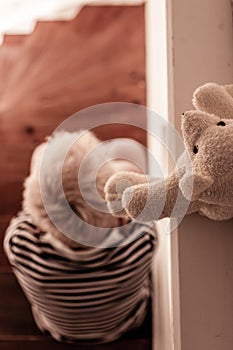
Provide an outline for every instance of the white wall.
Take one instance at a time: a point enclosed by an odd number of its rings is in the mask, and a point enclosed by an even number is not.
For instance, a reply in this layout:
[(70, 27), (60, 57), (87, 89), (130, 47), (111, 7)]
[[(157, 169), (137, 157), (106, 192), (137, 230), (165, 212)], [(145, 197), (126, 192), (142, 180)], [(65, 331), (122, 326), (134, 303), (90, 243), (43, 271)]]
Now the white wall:
[[(178, 231), (173, 233), (170, 242), (163, 242), (161, 254), (164, 259), (160, 258), (158, 262), (166, 265), (161, 268), (168, 274), (161, 279), (169, 282), (169, 265), (167, 261), (168, 248), (171, 243), (172, 301), (172, 310), (173, 328), (169, 321), (169, 316), (164, 305), (155, 305), (154, 344), (155, 350), (172, 350), (165, 338), (170, 330), (175, 333), (170, 335), (175, 350), (232, 350), (233, 340), (233, 221), (219, 222), (211, 221), (196, 214), (185, 218), (179, 226)], [(148, 51), (147, 69), (148, 89), (148, 103), (156, 110), (162, 111), (160, 104), (168, 111), (169, 120), (173, 121), (178, 131), (180, 127), (180, 114), (191, 107), (192, 93), (200, 85), (209, 81), (214, 81), (218, 83), (233, 83), (233, 45), (231, 0), (148, 0), (147, 15)], [(166, 284), (164, 290), (159, 288), (158, 293), (166, 293), (161, 297), (155, 296), (156, 302), (168, 302)], [(167, 19), (167, 23), (163, 20), (165, 15)], [(158, 333), (163, 325), (162, 333)], [(163, 12), (158, 12), (160, 6)], [(167, 78), (167, 82), (160, 81)], [(158, 346), (165, 343), (165, 347)]]
[[(228, 350), (232, 349), (233, 337), (233, 221), (221, 222), (216, 222), (203, 218), (198, 215), (193, 215), (186, 218), (179, 227), (179, 245), (180, 297), (181, 325), (181, 341), (182, 349), (197, 350)], [(191, 99), (194, 89), (205, 82), (212, 81), (219, 83), (233, 83), (233, 40), (231, 7), (229, 0), (197, 0), (193, 1), (173, 0), (173, 10), (172, 14), (174, 43), (174, 92), (176, 127), (180, 125), (180, 113), (191, 107)]]

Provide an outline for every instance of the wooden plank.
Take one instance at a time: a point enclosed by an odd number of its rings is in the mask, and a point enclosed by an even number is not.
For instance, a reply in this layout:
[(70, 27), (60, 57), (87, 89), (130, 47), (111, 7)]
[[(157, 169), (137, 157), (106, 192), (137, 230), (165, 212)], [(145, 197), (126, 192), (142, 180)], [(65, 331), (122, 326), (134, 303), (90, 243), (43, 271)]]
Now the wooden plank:
[(0, 86), (0, 96), (1, 96), (5, 86), (5, 82), (6, 82), (10, 74), (12, 69), (17, 62), (17, 59), (23, 46), (26, 39), (26, 36), (22, 35), (5, 35), (4, 38), (4, 44), (0, 46), (0, 75), (1, 79)]
[[(58, 22), (54, 23), (48, 22), (39, 23), (35, 30), (26, 42), (21, 54), (24, 59), (17, 64), (11, 72), (9, 79), (4, 83), (5, 89), (0, 102), (8, 109), (12, 109), (20, 104), (20, 109), (36, 104), (40, 108), (40, 104), (61, 106), (74, 105), (76, 99), (76, 110), (92, 104), (110, 101), (128, 101), (137, 100), (145, 104), (144, 30), (143, 6), (126, 7), (115, 7), (107, 6), (105, 7), (85, 7), (74, 21), (68, 22)], [(132, 26), (130, 20), (133, 17), (138, 26)], [(20, 82), (20, 89), (16, 88)], [(27, 73), (27, 79), (24, 78)]]
[[(0, 50), (0, 71), (2, 82), (0, 88), (0, 115), (1, 119), (0, 130), (1, 145), (0, 154), (2, 165), (0, 184), (1, 199), (0, 240), (1, 246), (4, 233), (10, 219), (20, 207), (21, 200), (22, 184), (28, 173), (30, 158), (33, 149), (67, 117), (84, 108), (95, 104), (109, 102), (130, 102), (146, 105), (144, 22), (144, 6), (86, 6), (72, 22), (39, 22), (31, 35), (21, 38), (6, 38)], [(69, 345), (56, 343), (41, 335), (35, 325), (31, 315), (30, 307), (18, 285), (3, 254), (0, 249), (0, 350), (41, 349), (68, 349)], [(151, 349), (151, 317), (148, 317), (140, 330), (127, 334), (124, 338), (114, 343), (101, 346), (93, 346), (97, 350)], [(107, 127), (97, 127), (95, 133), (103, 140), (115, 137), (130, 137), (146, 145), (146, 133), (134, 127), (125, 125), (118, 127), (109, 124)], [(125, 121), (134, 121), (134, 116), (126, 113)], [(94, 348), (78, 346), (78, 350), (88, 350)], [(145, 125), (146, 115), (141, 122)]]
[[(0, 111), (1, 121), (0, 128), (2, 169), (0, 180), (0, 190), (5, 200), (1, 205), (1, 214), (6, 215), (13, 215), (20, 205), (22, 184), (28, 173), (31, 154), (34, 148), (66, 118), (72, 114), (86, 107), (100, 103), (121, 101), (137, 103), (145, 105), (146, 101), (145, 73), (144, 6), (86, 6), (73, 21), (39, 22), (32, 34), (23, 38), (7, 38), (0, 49), (0, 74), (5, 74), (0, 90)], [(115, 137), (131, 137), (146, 145), (146, 133), (128, 125), (120, 127), (110, 126), (96, 129), (97, 135), (104, 139)], [(125, 121), (135, 120), (133, 115), (127, 115)], [(79, 120), (81, 128), (83, 120)]]
[(11, 215), (0, 215), (0, 248), (1, 246), (0, 253), (0, 273), (4, 271), (9, 271), (11, 270), (6, 257), (2, 248), (3, 246), (3, 238), (5, 234), (5, 232), (9, 224), (11, 217)]
[[(18, 336), (18, 338), (21, 336), (39, 335), (41, 334), (37, 329), (35, 325), (31, 314), (30, 305), (27, 301), (13, 273), (10, 272), (6, 273), (0, 273), (0, 341), (4, 338), (1, 336)], [(151, 334), (151, 309), (149, 305), (148, 312), (144, 321), (141, 327), (135, 331), (128, 332), (124, 337), (125, 339), (138, 338), (150, 338)]]
[(21, 191), (22, 193), (22, 183), (14, 181), (15, 182), (9, 182), (4, 178), (1, 180), (5, 182), (4, 183), (0, 183), (0, 189), (1, 195), (3, 200), (1, 200), (0, 205), (0, 209), (1, 215), (5, 215), (13, 213), (20, 209), (21, 205), (22, 196)]
[(2, 335), (22, 335), (40, 335), (40, 333), (33, 321), (31, 313), (30, 306), (17, 283), (15, 278), (12, 273), (1, 273), (0, 276), (0, 340)]
[(1, 350), (41, 350), (42, 348), (52, 350), (65, 350), (69, 349), (86, 350), (128, 350), (132, 349), (137, 350), (150, 350), (151, 348), (150, 341), (147, 339), (132, 339), (128, 340), (122, 340), (115, 342), (107, 344), (101, 345), (94, 345), (90, 346), (57, 343), (53, 341), (6, 341), (0, 341), (0, 346)]
[[(38, 349), (36, 348), (42, 345), (51, 347), (51, 349), (58, 347), (59, 349), (59, 344), (49, 340), (48, 338), (42, 335), (35, 325), (30, 310), (30, 306), (22, 292), (12, 273), (1, 273), (0, 278), (0, 349), (14, 349), (16, 345), (21, 343), (25, 345), (25, 350), (33, 341), (33, 349)], [(127, 349), (127, 346), (132, 346), (136, 349), (142, 349), (138, 347), (143, 345), (143, 349), (151, 349), (151, 311), (149, 310), (144, 322), (142, 326), (137, 330), (129, 332), (126, 334), (119, 340), (110, 345), (109, 349)], [(107, 345), (99, 346), (101, 347), (96, 346), (95, 349), (107, 349)], [(82, 347), (78, 349), (89, 349), (89, 347)], [(62, 348), (68, 345), (60, 345), (61, 350)]]

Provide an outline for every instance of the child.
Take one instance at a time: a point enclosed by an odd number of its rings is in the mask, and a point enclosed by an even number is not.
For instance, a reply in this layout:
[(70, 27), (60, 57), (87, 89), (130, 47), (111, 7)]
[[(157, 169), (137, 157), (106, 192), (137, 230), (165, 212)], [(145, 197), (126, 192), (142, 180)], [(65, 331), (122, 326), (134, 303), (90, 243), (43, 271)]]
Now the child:
[[(103, 198), (104, 194), (104, 186), (108, 178), (116, 172), (123, 170), (141, 172), (140, 168), (131, 161), (117, 158), (117, 149), (122, 147), (121, 140), (102, 143), (90, 132), (83, 131), (78, 133), (59, 132), (37, 148), (33, 154), (30, 174), (25, 183), (23, 210), (11, 222), (4, 241), (4, 248), (15, 275), (32, 307), (33, 315), (36, 323), (42, 332), (49, 334), (58, 341), (86, 341), (96, 343), (112, 342), (127, 331), (137, 328), (141, 325), (146, 314), (150, 295), (150, 272), (153, 253), (157, 244), (157, 235), (153, 226), (114, 217), (109, 214)], [(125, 150), (125, 156), (131, 152), (133, 145)], [(76, 180), (79, 172), (80, 178)]]

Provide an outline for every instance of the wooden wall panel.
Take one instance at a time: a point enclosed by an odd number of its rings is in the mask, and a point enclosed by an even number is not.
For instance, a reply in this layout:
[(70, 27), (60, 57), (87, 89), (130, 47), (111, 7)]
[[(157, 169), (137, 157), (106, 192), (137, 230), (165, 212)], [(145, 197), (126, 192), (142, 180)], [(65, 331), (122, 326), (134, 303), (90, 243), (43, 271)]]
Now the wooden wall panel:
[(1, 350), (31, 350), (33, 347), (33, 350), (41, 350), (42, 348), (52, 350), (94, 350), (92, 349), (99, 350), (128, 350), (132, 349), (137, 350), (149, 350), (151, 349), (150, 345), (146, 339), (138, 339), (130, 343), (129, 340), (122, 340), (111, 344), (88, 346), (75, 346), (71, 344), (60, 344), (53, 341), (50, 342), (41, 340), (33, 340), (36, 338), (32, 337), (32, 340), (28, 341), (17, 340), (15, 341), (5, 341), (1, 342)]
[[(0, 50), (0, 72), (1, 76), (0, 95), (0, 133), (1, 145), (0, 152), (1, 164), (0, 189), (1, 197), (0, 212), (2, 216), (0, 234), (1, 238), (6, 224), (5, 219), (13, 215), (20, 208), (22, 185), (24, 179), (28, 173), (30, 156), (34, 148), (66, 118), (72, 114), (86, 107), (105, 102), (131, 102), (145, 105), (146, 101), (145, 87), (144, 6), (88, 6), (83, 8), (76, 18), (69, 22), (64, 21), (54, 22), (38, 22), (34, 32), (28, 36), (7, 36)], [(97, 133), (103, 139), (114, 137), (129, 136), (145, 144), (146, 140), (145, 133), (131, 127), (118, 127), (98, 128)]]
[[(7, 36), (0, 48), (0, 138), (1, 142), (0, 153), (1, 164), (0, 187), (1, 200), (0, 205), (0, 238), (1, 242), (10, 219), (20, 208), (22, 184), (28, 173), (30, 157), (34, 148), (66, 118), (75, 112), (91, 105), (108, 102), (130, 102), (146, 105), (145, 76), (144, 6), (91, 6), (84, 8), (74, 20), (69, 22), (39, 22), (31, 36)], [(49, 340), (40, 334), (32, 319), (29, 305), (26, 300), (9, 268), (1, 246), (0, 251), (0, 346), (1, 350), (40, 349), (59, 349), (78, 348), (75, 346), (63, 345)], [(149, 314), (141, 330), (109, 345), (95, 346), (96, 350), (151, 349), (150, 329), (151, 319)], [(115, 137), (130, 137), (146, 144), (146, 133), (134, 127), (124, 126), (118, 127), (110, 125), (106, 127), (100, 127), (95, 130), (98, 136), (103, 139)], [(94, 347), (78, 346), (79, 350), (88, 350)]]
[(151, 314), (149, 312), (142, 326), (139, 330), (133, 331), (126, 334), (120, 339), (110, 344), (89, 346), (77, 346), (66, 344), (60, 344), (41, 334), (37, 328), (33, 320), (29, 304), (25, 298), (14, 276), (10, 273), (1, 273), (0, 278), (0, 349), (14, 350), (25, 349), (40, 349), (43, 347), (46, 349), (67, 350), (68, 348), (82, 350), (121, 350), (132, 349), (137, 350), (141, 349), (146, 350), (151, 350)]

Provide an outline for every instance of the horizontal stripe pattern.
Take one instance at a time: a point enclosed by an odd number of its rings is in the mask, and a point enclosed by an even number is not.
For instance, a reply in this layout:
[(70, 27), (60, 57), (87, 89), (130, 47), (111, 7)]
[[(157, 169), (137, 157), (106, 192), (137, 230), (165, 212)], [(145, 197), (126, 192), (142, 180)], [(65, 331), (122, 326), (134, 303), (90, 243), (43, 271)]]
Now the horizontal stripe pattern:
[[(58, 341), (85, 341), (99, 343), (115, 340), (125, 332), (139, 326), (145, 317), (150, 291), (150, 273), (152, 257), (157, 243), (156, 230), (149, 225), (136, 223), (130, 224), (130, 229), (137, 239), (125, 245), (112, 248), (100, 248), (79, 246), (72, 248), (65, 245), (50, 234), (42, 232), (34, 225), (30, 216), (22, 212), (11, 221), (4, 240), (4, 248), (9, 261), (21, 287), (32, 306), (33, 315), (38, 326), (43, 333), (48, 333)], [(123, 226), (112, 230), (126, 230)]]

